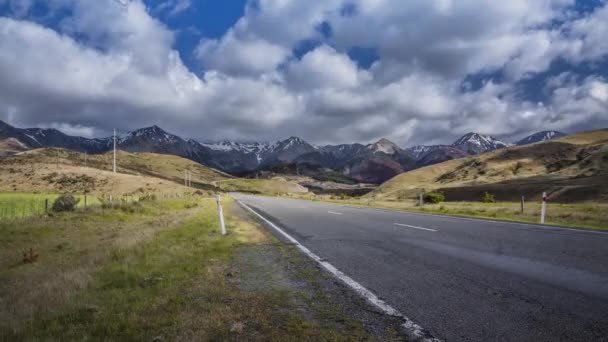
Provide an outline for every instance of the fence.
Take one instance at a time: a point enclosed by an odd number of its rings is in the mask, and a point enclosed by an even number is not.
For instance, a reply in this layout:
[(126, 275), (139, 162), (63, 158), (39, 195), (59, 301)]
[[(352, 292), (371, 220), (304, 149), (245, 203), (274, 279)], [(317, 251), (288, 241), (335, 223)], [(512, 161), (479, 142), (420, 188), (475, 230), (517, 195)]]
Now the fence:
[[(9, 193), (0, 193), (0, 221), (25, 219), (30, 217), (43, 216), (52, 210), (53, 202), (61, 195), (55, 194), (31, 194)], [(194, 194), (168, 193), (128, 194), (121, 194), (86, 195), (82, 194), (78, 195), (73, 195), (80, 199), (78, 206), (79, 209), (99, 207), (114, 207), (129, 204), (153, 196), (155, 201), (167, 201), (186, 198)]]

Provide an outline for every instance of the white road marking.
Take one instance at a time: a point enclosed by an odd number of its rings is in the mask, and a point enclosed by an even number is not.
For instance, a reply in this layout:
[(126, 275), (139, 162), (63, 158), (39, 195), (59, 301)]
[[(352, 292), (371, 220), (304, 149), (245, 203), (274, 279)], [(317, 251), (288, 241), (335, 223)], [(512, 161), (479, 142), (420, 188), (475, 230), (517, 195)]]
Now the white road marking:
[(318, 256), (301, 244), (294, 238), (283, 230), (267, 219), (239, 200), (237, 200), (239, 204), (250, 211), (269, 225), (282, 235), (289, 241), (299, 248), (303, 253), (318, 263), (329, 272), (340, 280), (383, 312), (388, 315), (401, 318), (404, 322), (401, 326), (416, 340), (428, 342), (439, 342), (440, 340), (433, 337), (420, 326), (405, 316), (397, 310), (379, 298), (373, 293), (326, 261), (324, 261)]
[(422, 230), (434, 232), (437, 232), (437, 230), (433, 229), (426, 228), (415, 226), (404, 224), (398, 223), (394, 223), (394, 225), (405, 227)]
[(343, 213), (332, 211), (328, 211), (329, 214), (338, 215), (343, 215)]
[(556, 231), (563, 230), (586, 234), (599, 234), (608, 237), (608, 232), (604, 231), (581, 228), (570, 228), (548, 224), (546, 225), (513, 221), (503, 221), (495, 219), (485, 218), (470, 218), (445, 214), (431, 214), (405, 210), (399, 209), (382, 208), (334, 204), (336, 205), (356, 209), (370, 210), (381, 211), (385, 211), (410, 215), (429, 216), (439, 218), (443, 218), (461, 220), (479, 222), (493, 223), (509, 225), (515, 225), (533, 227), (547, 231)]

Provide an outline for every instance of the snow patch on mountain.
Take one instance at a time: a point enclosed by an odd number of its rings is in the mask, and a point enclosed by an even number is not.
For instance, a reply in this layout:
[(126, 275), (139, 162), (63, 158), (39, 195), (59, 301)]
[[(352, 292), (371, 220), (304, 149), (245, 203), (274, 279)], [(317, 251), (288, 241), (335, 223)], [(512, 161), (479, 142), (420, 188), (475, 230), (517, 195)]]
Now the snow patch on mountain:
[(524, 145), (547, 141), (560, 138), (566, 136), (566, 134), (561, 132), (555, 131), (542, 131), (533, 134), (517, 142), (516, 145)]

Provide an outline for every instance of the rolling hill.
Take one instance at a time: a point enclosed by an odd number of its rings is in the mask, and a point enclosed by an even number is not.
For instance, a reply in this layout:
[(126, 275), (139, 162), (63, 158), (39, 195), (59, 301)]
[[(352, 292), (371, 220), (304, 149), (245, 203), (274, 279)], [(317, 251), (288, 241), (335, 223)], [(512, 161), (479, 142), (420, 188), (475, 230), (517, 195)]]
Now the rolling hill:
[(572, 202), (592, 200), (608, 201), (608, 129), (568, 136), (558, 139), (520, 146), (515, 146), (479, 155), (449, 161), (429, 166), (401, 174), (386, 182), (368, 196), (385, 199), (394, 199), (413, 198), (423, 189), (444, 191), (448, 200), (478, 200), (485, 191), (493, 192), (499, 200), (518, 200), (522, 194), (529, 199), (538, 199), (543, 191), (548, 191), (551, 199), (562, 202)]
[[(3, 181), (0, 185), (0, 192), (44, 192), (61, 193), (65, 192), (82, 193), (86, 191), (95, 194), (171, 193), (191, 192), (197, 189), (208, 192), (223, 191), (240, 191), (269, 194), (299, 192), (308, 192), (306, 188), (288, 180), (277, 178), (262, 180), (242, 180), (217, 170), (209, 168), (187, 159), (171, 155), (148, 153), (133, 153), (117, 151), (117, 174), (112, 173), (112, 153), (97, 155), (88, 155), (70, 150), (55, 148), (41, 148), (18, 153), (0, 159), (0, 177)], [(192, 187), (184, 187), (184, 170), (190, 171)]]

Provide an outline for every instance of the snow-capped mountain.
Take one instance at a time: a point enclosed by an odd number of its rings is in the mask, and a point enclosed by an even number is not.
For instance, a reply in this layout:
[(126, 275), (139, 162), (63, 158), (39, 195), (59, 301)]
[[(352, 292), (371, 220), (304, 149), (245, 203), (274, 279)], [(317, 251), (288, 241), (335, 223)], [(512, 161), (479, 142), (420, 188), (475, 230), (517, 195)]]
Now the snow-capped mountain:
[(536, 143), (551, 140), (560, 138), (566, 136), (567, 134), (561, 132), (555, 131), (542, 131), (533, 134), (515, 143), (517, 145), (524, 145)]
[[(380, 183), (404, 171), (449, 160), (496, 150), (511, 145), (492, 137), (470, 132), (451, 145), (416, 146), (406, 149), (401, 148), (396, 144), (384, 138), (368, 145), (354, 144), (315, 146), (298, 137), (292, 137), (272, 143), (245, 143), (229, 141), (202, 143), (192, 139), (184, 139), (168, 132), (157, 126), (150, 126), (117, 136), (117, 148), (130, 152), (148, 152), (181, 156), (197, 162), (229, 173), (246, 175), (258, 170), (270, 169), (277, 165), (298, 164), (309, 164), (314, 169), (330, 169), (362, 182)], [(67, 135), (55, 129), (44, 129), (36, 128), (22, 129), (13, 127), (0, 120), (0, 141), (6, 141), (5, 146), (21, 146), (25, 148), (60, 147), (88, 153), (104, 153), (110, 151), (113, 145), (113, 137), (91, 139)], [(563, 136), (561, 132), (547, 131), (534, 134), (517, 143), (524, 144), (542, 141)]]
[(513, 144), (506, 143), (495, 138), (494, 137), (471, 132), (465, 135), (451, 145), (470, 154), (479, 154), (488, 152), (511, 146)]
[(422, 167), (439, 163), (450, 160), (462, 158), (470, 155), (470, 153), (464, 151), (457, 147), (449, 145), (419, 145), (407, 149), (416, 161), (416, 167)]
[(431, 151), (439, 147), (439, 145), (417, 145), (407, 149), (416, 161), (417, 160), (418, 160)]

